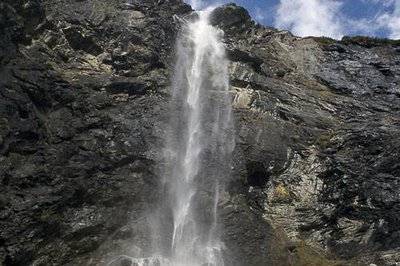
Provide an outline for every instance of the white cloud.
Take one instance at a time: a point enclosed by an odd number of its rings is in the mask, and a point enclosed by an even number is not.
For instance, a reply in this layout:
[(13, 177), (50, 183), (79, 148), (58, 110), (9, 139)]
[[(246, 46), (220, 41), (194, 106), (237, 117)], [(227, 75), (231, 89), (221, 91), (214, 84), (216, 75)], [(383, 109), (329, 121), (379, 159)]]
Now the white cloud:
[[(257, 21), (262, 22), (268, 17), (264, 14), (276, 14), (274, 26), (281, 29), (287, 29), (299, 36), (325, 36), (339, 39), (344, 35), (349, 35), (356, 34), (374, 36), (381, 35), (384, 31), (390, 39), (400, 39), (400, 0), (361, 0), (366, 6), (373, 5), (376, 10), (375, 16), (354, 19), (345, 15), (346, 7), (344, 0), (280, 0), (279, 5), (272, 10), (264, 10), (256, 6), (253, 13)], [(215, 4), (229, 2), (226, 0), (213, 1), (203, 0), (186, 0), (194, 9), (198, 10), (206, 8), (210, 2)]]
[(393, 8), (392, 12), (385, 12), (379, 15), (376, 19), (376, 23), (379, 28), (381, 28), (385, 29), (389, 31), (389, 38), (396, 39), (400, 39), (400, 0), (393, 0), (392, 3)]
[(203, 8), (205, 4), (202, 0), (190, 0), (189, 3), (192, 7), (193, 9), (197, 10)]
[(326, 36), (338, 39), (343, 36), (343, 30), (340, 17), (341, 2), (337, 1), (317, 0), (280, 0), (277, 12), (277, 16), (275, 22), (275, 26), (279, 28), (285, 28), (291, 30), (295, 35), (304, 36)]
[(370, 4), (370, 3), (374, 4), (378, 4), (382, 5), (387, 6), (391, 5), (394, 1), (395, 0), (360, 0), (365, 4)]
[(374, 19), (367, 18), (353, 19), (350, 18), (346, 19), (345, 27), (346, 29), (346, 34), (361, 35), (373, 36), (380, 28), (380, 27), (374, 20)]
[(255, 10), (255, 18), (257, 21), (261, 21), (267, 18), (265, 17), (267, 16), (265, 16), (263, 11), (258, 7), (256, 7)]

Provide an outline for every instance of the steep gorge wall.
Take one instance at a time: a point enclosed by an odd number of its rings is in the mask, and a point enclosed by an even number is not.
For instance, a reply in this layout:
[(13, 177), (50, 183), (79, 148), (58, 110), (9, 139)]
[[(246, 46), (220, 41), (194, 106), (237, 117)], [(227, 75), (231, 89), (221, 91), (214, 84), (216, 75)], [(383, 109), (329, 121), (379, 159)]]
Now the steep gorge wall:
[[(358, 37), (344, 39), (340, 42), (324, 38), (298, 38), (286, 32), (251, 24), (245, 12), (232, 6), (221, 9), (228, 17), (215, 22), (227, 31), (227, 43), (231, 52), (232, 68), (231, 72), (233, 89), (237, 92), (234, 103), (236, 108), (238, 143), (244, 154), (242, 161), (246, 163), (249, 202), (255, 205), (272, 224), (281, 229), (292, 239), (301, 239), (315, 246), (330, 250), (344, 258), (349, 258), (360, 255), (365, 258), (372, 251), (395, 249), (399, 247), (399, 145), (400, 136), (399, 125), (399, 78), (400, 42)], [(392, 264), (400, 259), (398, 253), (391, 251), (382, 256), (392, 261), (383, 262), (375, 258), (378, 264)], [(242, 25), (224, 25), (224, 21), (235, 16), (242, 17)]]
[[(173, 42), (180, 23), (173, 16), (186, 16), (192, 9), (178, 0), (152, 1), (7, 1), (0, 3), (0, 228), (0, 261), (5, 265), (99, 265), (122, 253), (133, 254), (150, 245), (144, 214), (154, 208), (158, 194), (158, 169), (169, 83), (173, 60)], [(285, 31), (280, 31), (255, 24), (244, 9), (230, 5), (216, 9), (213, 23), (223, 29), (231, 63), (231, 77), (233, 104), (235, 108), (237, 139), (234, 175), (222, 200), (225, 229), (224, 238), (231, 252), (229, 265), (286, 265), (300, 263), (300, 248), (289, 241), (300, 240), (347, 260), (349, 265), (357, 264), (352, 258), (361, 257), (360, 264), (374, 262), (380, 265), (392, 265), (399, 260), (400, 232), (400, 159), (400, 42), (349, 38), (340, 42), (318, 38), (298, 38)], [(282, 231), (287, 239), (283, 241), (276, 231)]]

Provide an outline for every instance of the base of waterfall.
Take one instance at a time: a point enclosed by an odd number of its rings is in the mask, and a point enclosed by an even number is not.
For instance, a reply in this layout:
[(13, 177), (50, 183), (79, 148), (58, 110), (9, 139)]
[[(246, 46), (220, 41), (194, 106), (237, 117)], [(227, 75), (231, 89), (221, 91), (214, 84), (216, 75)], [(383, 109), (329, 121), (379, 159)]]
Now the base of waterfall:
[(188, 262), (179, 262), (169, 259), (161, 257), (138, 258), (134, 258), (124, 255), (121, 256), (111, 261), (107, 266), (218, 266), (213, 264), (207, 263), (192, 263), (188, 264)]
[[(147, 253), (148, 255), (139, 251), (141, 253), (132, 254), (129, 256), (125, 254), (121, 255), (117, 255), (107, 263), (107, 266), (220, 266), (224, 265), (224, 261), (222, 255), (226, 248), (223, 242), (217, 242), (212, 245), (206, 247), (200, 246), (195, 250), (191, 250), (191, 252), (187, 254), (166, 254), (162, 255), (156, 252), (152, 253)], [(174, 251), (171, 253), (175, 253)]]
[(123, 255), (115, 259), (108, 264), (108, 266), (172, 266), (172, 263), (167, 259), (161, 257), (143, 258), (134, 258), (127, 256)]

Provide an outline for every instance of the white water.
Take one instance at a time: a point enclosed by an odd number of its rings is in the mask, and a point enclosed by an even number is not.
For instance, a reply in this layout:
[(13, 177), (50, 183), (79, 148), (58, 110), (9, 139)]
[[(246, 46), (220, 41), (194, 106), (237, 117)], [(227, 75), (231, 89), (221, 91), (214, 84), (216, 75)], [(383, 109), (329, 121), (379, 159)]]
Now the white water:
[(223, 189), (222, 179), (230, 172), (230, 156), (233, 146), (230, 100), (228, 92), (229, 86), (228, 65), (223, 44), (221, 42), (222, 32), (209, 24), (210, 10), (198, 12), (199, 18), (193, 22), (184, 25), (179, 39), (177, 43), (177, 58), (174, 76), (172, 103), (170, 112), (172, 116), (169, 133), (167, 137), (166, 155), (168, 172), (165, 181), (168, 192), (167, 200), (173, 216), (173, 229), (171, 241), (171, 259), (174, 265), (224, 265), (222, 257), (223, 244), (219, 238), (218, 217), (217, 213), (219, 197)]
[(221, 39), (223, 33), (209, 24), (209, 17), (212, 9), (198, 12), (198, 18), (183, 24), (176, 45), (176, 58), (172, 89), (172, 96), (170, 104), (168, 129), (166, 131), (165, 147), (164, 151), (165, 161), (162, 172), (164, 192), (159, 210), (154, 214), (151, 225), (153, 237), (153, 257), (146, 259), (132, 259), (133, 265), (146, 266), (224, 266), (223, 256), (224, 244), (220, 239), (220, 223), (218, 219), (218, 204), (224, 190), (224, 180), (230, 177), (231, 163), (231, 155), (234, 145), (234, 135), (231, 117), (231, 103), (229, 92), (228, 60), (226, 58), (224, 46)]

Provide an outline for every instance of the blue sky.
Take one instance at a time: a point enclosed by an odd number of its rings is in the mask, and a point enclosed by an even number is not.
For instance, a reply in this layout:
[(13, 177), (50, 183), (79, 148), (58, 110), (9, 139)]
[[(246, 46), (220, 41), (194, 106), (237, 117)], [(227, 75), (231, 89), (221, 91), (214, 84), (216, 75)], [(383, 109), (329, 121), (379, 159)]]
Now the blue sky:
[(381, 37), (396, 39), (400, 39), (400, 0), (229, 0), (222, 0), (218, 1), (210, 0), (187, 0), (185, 1), (200, 9), (208, 5), (233, 2), (245, 7), (256, 21), (264, 25), (274, 26), (280, 29), (288, 29), (296, 35), (303, 36), (328, 36), (334, 38), (339, 39), (344, 35), (363, 35)]

